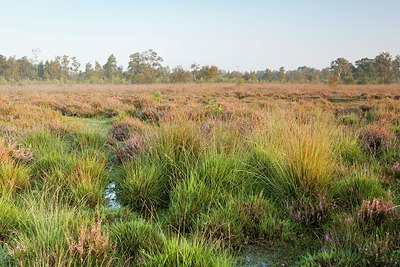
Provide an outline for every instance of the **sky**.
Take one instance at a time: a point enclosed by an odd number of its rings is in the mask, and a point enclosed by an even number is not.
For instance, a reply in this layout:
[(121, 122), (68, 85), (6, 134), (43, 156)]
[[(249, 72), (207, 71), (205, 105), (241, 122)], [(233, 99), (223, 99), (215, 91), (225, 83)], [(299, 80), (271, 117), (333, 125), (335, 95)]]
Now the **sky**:
[(267, 68), (276, 69), (283, 65), (286, 69), (295, 69), (300, 66), (322, 68), (328, 66), (331, 61), (339, 57), (344, 57), (352, 62), (363, 57), (374, 57), (382, 52), (388, 52), (394, 55), (400, 54), (400, 0), (264, 0), (204, 0), (200, 1), (166, 0), (129, 1), (125, 0), (0, 0), (0, 54), (8, 56), (25, 56), (32, 57), (32, 49), (40, 49), (39, 60), (53, 59), (57, 55), (77, 56), (83, 67), (87, 62), (99, 61), (103, 65), (111, 52), (115, 55), (119, 65), (126, 66), (131, 54), (149, 49), (155, 50), (164, 60), (164, 64), (173, 67), (180, 65), (187, 68), (193, 63), (204, 65), (216, 65), (222, 69), (234, 71), (263, 70)]

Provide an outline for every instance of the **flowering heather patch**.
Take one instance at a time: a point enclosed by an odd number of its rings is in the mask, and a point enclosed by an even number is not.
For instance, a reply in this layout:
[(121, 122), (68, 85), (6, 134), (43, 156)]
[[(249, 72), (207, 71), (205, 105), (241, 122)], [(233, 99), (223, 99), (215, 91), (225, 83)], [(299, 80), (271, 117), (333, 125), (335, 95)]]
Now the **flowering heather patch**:
[(319, 194), (316, 200), (310, 199), (304, 199), (288, 201), (285, 202), (286, 208), (291, 217), (295, 221), (300, 222), (307, 226), (317, 226), (323, 224), (327, 219), (332, 212), (334, 208), (334, 204), (327, 199), (327, 193), (323, 194)]
[(92, 226), (90, 228), (88, 217), (84, 222), (81, 226), (78, 238), (76, 240), (72, 237), (67, 237), (66, 242), (67, 240), (68, 250), (73, 256), (78, 256), (82, 263), (89, 258), (94, 257), (98, 259), (104, 259), (110, 257), (113, 250), (115, 250), (115, 246), (111, 244), (108, 233), (103, 233), (102, 226), (102, 219), (97, 219), (92, 222)]
[(117, 146), (118, 147), (114, 149), (117, 160), (121, 163), (127, 162), (134, 158), (138, 156), (144, 148), (146, 144), (144, 139), (143, 136), (142, 136), (138, 134), (134, 134), (134, 135), (130, 137), (126, 140), (122, 144)]
[(364, 200), (362, 204), (358, 213), (358, 219), (363, 222), (367, 222), (365, 223), (371, 222), (377, 225), (381, 224), (393, 213), (394, 209), (394, 205), (391, 198), (390, 193), (388, 199), (389, 200), (375, 198), (371, 201), (367, 200)]
[(390, 143), (390, 141), (394, 139), (394, 135), (390, 132), (386, 125), (369, 124), (361, 131), (360, 136), (361, 140), (363, 140), (369, 149), (370, 149), (374, 152), (376, 152)]
[(371, 110), (372, 110), (372, 106), (368, 104), (363, 104), (359, 106), (359, 107), (362, 112), (367, 112)]

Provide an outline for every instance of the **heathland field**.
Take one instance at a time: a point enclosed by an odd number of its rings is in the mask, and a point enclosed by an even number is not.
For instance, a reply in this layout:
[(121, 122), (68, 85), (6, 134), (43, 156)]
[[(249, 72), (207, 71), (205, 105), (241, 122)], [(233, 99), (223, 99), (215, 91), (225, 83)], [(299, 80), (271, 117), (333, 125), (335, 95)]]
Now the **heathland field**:
[(341, 85), (334, 87), (310, 84), (242, 84), (75, 85), (2, 85), (0, 91), (0, 266), (283, 266), (400, 266), (400, 85)]

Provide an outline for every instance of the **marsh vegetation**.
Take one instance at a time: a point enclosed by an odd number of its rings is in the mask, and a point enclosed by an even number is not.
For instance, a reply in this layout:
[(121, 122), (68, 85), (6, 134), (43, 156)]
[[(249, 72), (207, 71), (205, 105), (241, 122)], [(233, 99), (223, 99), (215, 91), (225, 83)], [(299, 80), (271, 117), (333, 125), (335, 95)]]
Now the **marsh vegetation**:
[(154, 85), (60, 85), (1, 86), (0, 94), (0, 266), (240, 266), (247, 263), (243, 254), (256, 250), (259, 258), (271, 265), (306, 266), (398, 266), (400, 262), (400, 92), (398, 84), (384, 85), (342, 85), (334, 87), (318, 84), (160, 84)]

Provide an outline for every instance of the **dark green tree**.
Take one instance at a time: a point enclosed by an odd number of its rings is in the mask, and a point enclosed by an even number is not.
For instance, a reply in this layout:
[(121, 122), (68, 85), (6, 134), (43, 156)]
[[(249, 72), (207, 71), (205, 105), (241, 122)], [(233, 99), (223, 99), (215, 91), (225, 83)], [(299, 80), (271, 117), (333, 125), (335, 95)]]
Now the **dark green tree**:
[(375, 60), (375, 65), (378, 72), (379, 78), (381, 83), (390, 83), (390, 82), (393, 78), (392, 59), (391, 55), (388, 53), (382, 53), (376, 57)]
[(284, 67), (280, 67), (279, 72), (278, 79), (279, 77), (279, 82), (283, 83), (284, 82), (286, 81), (286, 72)]
[(356, 79), (358, 83), (364, 84), (377, 81), (378, 75), (376, 67), (373, 59), (365, 58), (358, 60), (355, 63), (356, 67), (355, 72), (355, 79)]
[(199, 73), (199, 77), (200, 79), (208, 82), (212, 81), (217, 77), (219, 69), (215, 66), (214, 65), (212, 66), (204, 66), (200, 69)]
[(103, 66), (104, 74), (105, 77), (108, 82), (112, 82), (118, 74), (117, 60), (113, 54), (111, 54), (108, 58), (106, 64)]
[(137, 83), (151, 83), (156, 81), (156, 79), (161, 77), (164, 73), (164, 69), (162, 66), (163, 59), (154, 51), (151, 49), (140, 53), (135, 53), (130, 56), (130, 60), (128, 64), (128, 76), (132, 82)]
[(184, 69), (183, 68), (182, 66), (178, 66), (174, 68), (169, 76), (170, 78), (170, 82), (175, 83), (185, 83), (189, 82), (193, 79), (192, 74), (192, 73)]
[(337, 59), (331, 63), (331, 68), (333, 75), (336, 75), (342, 83), (348, 84), (354, 82), (353, 71), (352, 73), (353, 67), (353, 66), (347, 59), (343, 58), (339, 58)]

